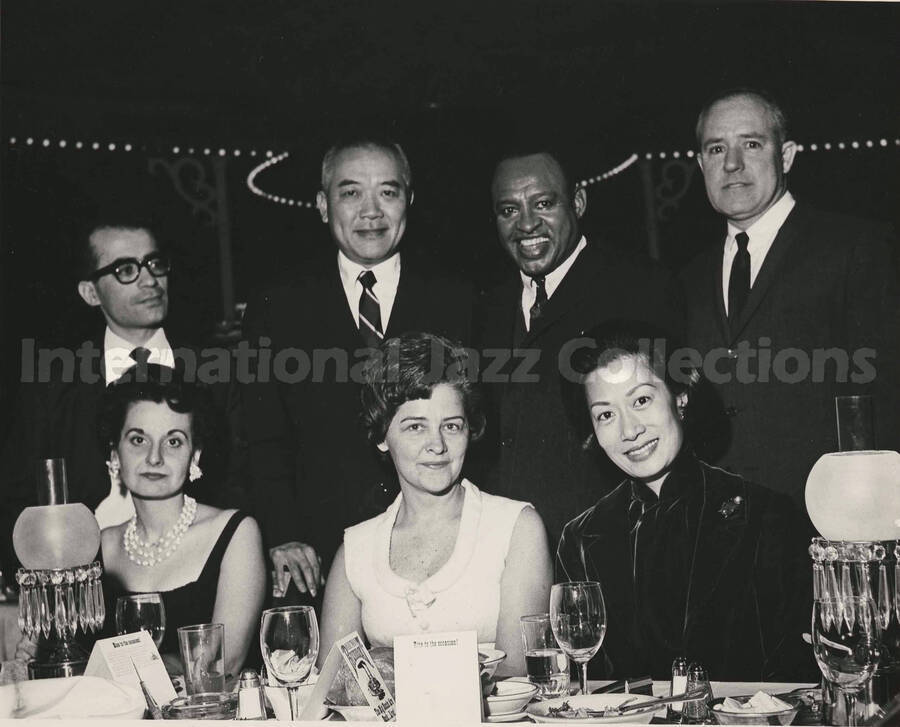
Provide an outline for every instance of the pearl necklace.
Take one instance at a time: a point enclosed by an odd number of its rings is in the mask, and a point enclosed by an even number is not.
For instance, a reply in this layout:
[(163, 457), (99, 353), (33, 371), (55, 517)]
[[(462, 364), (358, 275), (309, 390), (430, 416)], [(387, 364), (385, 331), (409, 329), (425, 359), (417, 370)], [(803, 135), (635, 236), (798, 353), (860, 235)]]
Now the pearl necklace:
[(123, 542), (124, 548), (130, 560), (140, 566), (151, 567), (167, 559), (179, 546), (183, 536), (195, 519), (197, 508), (197, 503), (195, 499), (185, 494), (181, 514), (172, 528), (156, 541), (152, 543), (146, 543), (137, 536), (137, 514), (133, 515), (123, 535)]

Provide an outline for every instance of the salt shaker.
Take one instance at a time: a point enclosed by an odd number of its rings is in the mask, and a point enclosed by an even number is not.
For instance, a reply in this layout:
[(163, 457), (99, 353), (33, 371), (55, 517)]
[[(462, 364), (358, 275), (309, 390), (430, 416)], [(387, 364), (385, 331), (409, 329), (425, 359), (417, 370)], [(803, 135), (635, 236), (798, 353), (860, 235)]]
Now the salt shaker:
[(706, 694), (703, 700), (688, 702), (683, 704), (682, 719), (682, 724), (701, 724), (712, 718), (709, 713), (708, 702), (713, 696), (706, 670), (701, 663), (694, 662), (688, 667), (687, 691), (692, 691), (701, 688), (705, 689)]
[[(688, 663), (685, 657), (679, 656), (672, 662), (672, 673), (669, 696), (672, 696), (684, 693), (687, 689), (688, 673)], [(671, 721), (679, 721), (683, 706), (683, 702), (676, 702), (668, 705), (667, 710), (667, 719)]]
[(241, 672), (239, 684), (238, 719), (243, 720), (266, 720), (265, 699), (258, 674), (252, 669), (246, 669)]

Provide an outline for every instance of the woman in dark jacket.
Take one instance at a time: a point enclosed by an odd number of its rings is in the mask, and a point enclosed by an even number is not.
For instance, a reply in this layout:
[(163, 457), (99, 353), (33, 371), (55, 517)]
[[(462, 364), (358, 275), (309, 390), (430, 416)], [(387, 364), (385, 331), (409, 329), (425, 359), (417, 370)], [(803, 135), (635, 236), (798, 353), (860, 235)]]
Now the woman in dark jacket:
[(592, 662), (593, 677), (621, 678), (649, 674), (658, 679), (670, 678), (672, 661), (679, 656), (704, 664), (712, 680), (798, 680), (816, 673), (812, 657), (800, 634), (808, 629), (811, 599), (811, 574), (803, 522), (790, 499), (695, 458), (686, 436), (685, 422), (697, 371), (690, 367), (676, 368), (686, 357), (666, 359), (666, 340), (650, 329), (622, 322), (593, 329), (572, 357), (565, 388), (576, 422), (626, 476), (620, 485), (566, 525), (557, 550), (557, 580), (597, 580), (602, 584), (609, 625), (602, 649)]

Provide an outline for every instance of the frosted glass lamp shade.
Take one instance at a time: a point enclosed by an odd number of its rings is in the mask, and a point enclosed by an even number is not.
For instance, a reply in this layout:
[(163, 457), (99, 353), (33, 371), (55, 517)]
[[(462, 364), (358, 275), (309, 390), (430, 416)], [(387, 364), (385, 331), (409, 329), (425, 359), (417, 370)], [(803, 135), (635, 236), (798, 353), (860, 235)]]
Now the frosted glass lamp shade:
[(825, 539), (837, 541), (879, 541), (900, 539), (900, 453), (892, 451), (851, 451), (825, 454), (814, 465), (807, 479), (805, 494), (807, 510), (814, 526)]
[(90, 510), (82, 503), (27, 507), (18, 517), (13, 530), (13, 542), (16, 555), (26, 569), (48, 569), (71, 568), (91, 563), (95, 559), (100, 543), (100, 531), (96, 520)]

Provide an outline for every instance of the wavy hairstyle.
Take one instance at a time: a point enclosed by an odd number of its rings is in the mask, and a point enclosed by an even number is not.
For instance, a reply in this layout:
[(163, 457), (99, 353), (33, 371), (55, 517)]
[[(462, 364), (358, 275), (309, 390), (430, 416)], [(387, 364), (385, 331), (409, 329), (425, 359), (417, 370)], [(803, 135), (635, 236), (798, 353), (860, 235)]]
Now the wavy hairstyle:
[(471, 361), (465, 348), (440, 336), (424, 332), (409, 333), (384, 341), (374, 356), (367, 363), (363, 372), (364, 385), (361, 391), (362, 414), (361, 419), (369, 440), (374, 446), (384, 442), (391, 422), (399, 407), (408, 401), (430, 398), (434, 388), (440, 384), (452, 385), (461, 395), (470, 433), (470, 442), (479, 439), (484, 431), (486, 421), (479, 392), (474, 380), (474, 372), (469, 371)]

